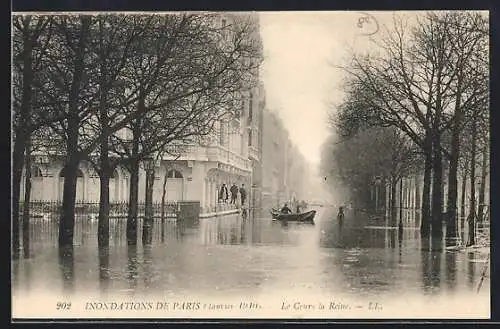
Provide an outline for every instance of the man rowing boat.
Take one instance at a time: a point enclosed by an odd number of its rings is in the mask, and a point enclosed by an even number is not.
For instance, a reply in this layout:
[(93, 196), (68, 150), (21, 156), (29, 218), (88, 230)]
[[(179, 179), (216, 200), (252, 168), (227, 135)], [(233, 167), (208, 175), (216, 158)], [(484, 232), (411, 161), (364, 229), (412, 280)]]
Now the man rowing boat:
[(288, 206), (286, 202), (283, 207), (280, 210), (280, 212), (284, 214), (288, 214), (292, 213), (292, 211)]

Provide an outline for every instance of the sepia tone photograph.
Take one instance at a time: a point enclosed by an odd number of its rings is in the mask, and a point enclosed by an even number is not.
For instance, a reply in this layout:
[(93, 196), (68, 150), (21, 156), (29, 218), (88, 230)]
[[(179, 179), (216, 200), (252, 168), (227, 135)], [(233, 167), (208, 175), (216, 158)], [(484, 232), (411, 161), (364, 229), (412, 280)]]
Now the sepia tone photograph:
[(11, 148), (12, 178), (11, 283), (12, 319), (31, 319), (490, 319), (490, 114), (489, 11), (433, 11), (99, 12), (13, 12), (11, 16)]

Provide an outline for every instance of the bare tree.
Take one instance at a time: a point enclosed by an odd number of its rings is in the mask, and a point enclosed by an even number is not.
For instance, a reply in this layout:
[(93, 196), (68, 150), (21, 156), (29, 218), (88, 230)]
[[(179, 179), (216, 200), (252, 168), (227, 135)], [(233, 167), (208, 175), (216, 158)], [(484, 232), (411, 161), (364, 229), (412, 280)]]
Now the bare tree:
[[(455, 122), (460, 121), (462, 112), (477, 105), (484, 97), (484, 85), (477, 85), (478, 74), (474, 75), (458, 60), (464, 53), (458, 55), (453, 31), (456, 27), (448, 22), (458, 23), (482, 21), (480, 16), (472, 13), (430, 13), (419, 19), (412, 29), (396, 18), (394, 27), (381, 42), (375, 45), (382, 53), (366, 56), (355, 56), (352, 65), (345, 69), (350, 77), (347, 87), (356, 91), (365, 104), (365, 108), (370, 109), (368, 119), (373, 120), (383, 125), (391, 125), (401, 130), (417, 145), (421, 148), (425, 156), (421, 233), (424, 237), (429, 233), (431, 174), (432, 169), (432, 227), (433, 235), (442, 236), (441, 224), (443, 199), (443, 155), (452, 162), (450, 176), (456, 180), (455, 162), (458, 149), (455, 138), (452, 152), (446, 149), (442, 142), (442, 133), (450, 128), (450, 118), (454, 118)], [(456, 184), (451, 183), (451, 203), (456, 205)], [(453, 214), (449, 219), (450, 235), (454, 235), (454, 224), (457, 218)], [(473, 43), (465, 52), (474, 56), (480, 51)], [(453, 125), (458, 132), (462, 123)]]
[[(15, 15), (13, 19), (13, 102), (13, 149), (12, 156), (13, 166), (12, 170), (13, 174), (12, 202), (13, 210), (12, 214), (13, 232), (13, 252), (19, 249), (19, 212), (20, 190), (24, 158), (23, 158), (31, 134), (46, 123), (46, 118), (42, 115), (37, 116), (38, 106), (34, 106), (34, 99), (36, 79), (40, 79), (39, 75), (43, 62), (43, 58), (50, 42), (51, 19), (46, 17), (39, 17), (28, 15)], [(36, 120), (41, 118), (45, 120)]]

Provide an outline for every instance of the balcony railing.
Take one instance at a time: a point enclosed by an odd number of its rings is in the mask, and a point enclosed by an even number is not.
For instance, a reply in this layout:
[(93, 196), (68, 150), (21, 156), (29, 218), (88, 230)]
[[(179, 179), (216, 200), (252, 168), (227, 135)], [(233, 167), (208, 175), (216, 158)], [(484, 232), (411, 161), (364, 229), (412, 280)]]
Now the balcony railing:
[(251, 164), (249, 160), (244, 157), (239, 155), (220, 146), (207, 146), (208, 160), (211, 161), (217, 161), (226, 164), (231, 165), (243, 170), (251, 170)]
[(164, 157), (165, 160), (171, 160), (177, 158), (181, 160), (210, 161), (215, 161), (234, 166), (243, 170), (251, 170), (251, 162), (246, 158), (228, 150), (221, 146), (205, 146), (207, 147), (196, 145), (171, 145), (167, 147), (170, 154)]

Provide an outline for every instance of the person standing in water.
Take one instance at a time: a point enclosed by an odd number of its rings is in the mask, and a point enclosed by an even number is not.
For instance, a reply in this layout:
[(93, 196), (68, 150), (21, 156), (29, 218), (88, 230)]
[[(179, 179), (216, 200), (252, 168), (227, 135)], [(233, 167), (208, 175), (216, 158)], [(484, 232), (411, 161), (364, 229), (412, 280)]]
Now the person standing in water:
[(339, 209), (337, 216), (337, 219), (341, 222), (342, 222), (345, 216), (344, 211), (344, 207), (342, 206), (340, 206)]

